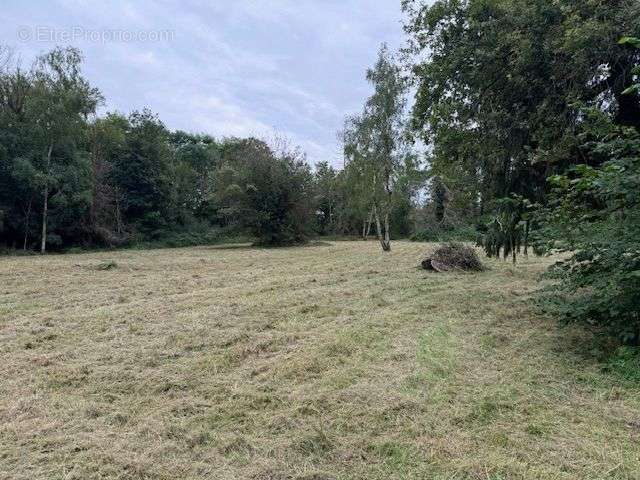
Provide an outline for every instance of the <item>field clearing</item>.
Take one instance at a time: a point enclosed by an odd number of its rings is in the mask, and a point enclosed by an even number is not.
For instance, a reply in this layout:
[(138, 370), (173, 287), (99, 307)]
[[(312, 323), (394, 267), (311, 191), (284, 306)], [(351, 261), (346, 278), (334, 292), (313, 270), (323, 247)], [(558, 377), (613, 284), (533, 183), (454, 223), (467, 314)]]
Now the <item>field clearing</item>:
[(392, 254), (382, 254), (376, 242), (335, 242), (300, 248), (260, 249), (238, 246), (0, 258), (0, 479), (309, 479), (640, 479), (640, 390), (602, 372), (588, 338), (579, 331), (558, 329), (553, 321), (536, 315), (528, 299), (549, 259), (529, 258), (517, 266), (489, 260), (490, 270), (479, 274), (435, 274), (415, 269), (428, 245), (394, 241)]

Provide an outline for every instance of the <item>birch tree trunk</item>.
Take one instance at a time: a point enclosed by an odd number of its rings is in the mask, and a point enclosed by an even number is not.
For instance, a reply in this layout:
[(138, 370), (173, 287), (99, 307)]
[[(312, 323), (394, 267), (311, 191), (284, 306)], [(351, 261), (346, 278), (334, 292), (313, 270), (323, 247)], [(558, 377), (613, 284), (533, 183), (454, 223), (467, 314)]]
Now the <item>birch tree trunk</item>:
[(31, 196), (28, 203), (27, 210), (25, 217), (24, 241), (23, 246), (23, 251), (26, 251), (28, 242), (28, 236), (30, 223), (30, 219), (33, 200), (33, 196)]
[(370, 234), (371, 226), (373, 219), (374, 212), (372, 208), (369, 212), (367, 222), (366, 220), (366, 224), (363, 225), (363, 240), (367, 240)]
[(382, 243), (382, 247), (385, 252), (391, 251), (390, 235), (389, 218), (389, 214), (388, 209), (385, 214), (384, 221), (384, 242)]
[(122, 225), (120, 205), (120, 194), (119, 187), (116, 186), (114, 190), (115, 190), (115, 211), (116, 231), (118, 235), (122, 235)]
[(383, 252), (389, 252), (391, 249), (389, 234), (389, 215), (390, 214), (386, 213), (384, 219), (384, 231), (383, 231), (381, 222), (377, 207), (374, 206), (374, 213), (376, 228), (377, 236), (382, 248)]
[(50, 163), (53, 145), (51, 143), (48, 148), (46, 159), (46, 172), (44, 190), (43, 194), (44, 198), (43, 203), (42, 229), (41, 248), (41, 252), (43, 255), (46, 251), (47, 223), (48, 209), (48, 205), (49, 185), (48, 178), (50, 167)]

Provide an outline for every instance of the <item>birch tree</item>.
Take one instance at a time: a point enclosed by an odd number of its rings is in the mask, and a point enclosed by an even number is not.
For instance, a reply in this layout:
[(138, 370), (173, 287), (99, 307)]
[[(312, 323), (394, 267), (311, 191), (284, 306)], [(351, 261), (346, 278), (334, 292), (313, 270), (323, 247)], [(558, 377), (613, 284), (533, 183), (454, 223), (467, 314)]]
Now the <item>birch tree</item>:
[(384, 43), (380, 49), (377, 62), (374, 67), (367, 72), (367, 79), (373, 87), (374, 93), (368, 99), (361, 114), (347, 119), (344, 132), (345, 157), (347, 161), (346, 167), (357, 186), (357, 195), (368, 206), (374, 220), (378, 239), (384, 252), (391, 251), (391, 232), (390, 219), (399, 180), (406, 171), (407, 161), (411, 156), (410, 150), (405, 134), (405, 112), (407, 85), (393, 56)]
[(29, 102), (27, 111), (34, 128), (34, 136), (39, 139), (41, 153), (40, 172), (42, 191), (41, 254), (46, 252), (49, 198), (56, 182), (55, 149), (70, 144), (74, 144), (83, 132), (89, 115), (94, 113), (98, 104), (103, 99), (97, 89), (91, 87), (81, 74), (80, 69), (82, 57), (79, 51), (73, 48), (57, 48), (39, 58), (34, 66), (32, 95), (26, 100)]

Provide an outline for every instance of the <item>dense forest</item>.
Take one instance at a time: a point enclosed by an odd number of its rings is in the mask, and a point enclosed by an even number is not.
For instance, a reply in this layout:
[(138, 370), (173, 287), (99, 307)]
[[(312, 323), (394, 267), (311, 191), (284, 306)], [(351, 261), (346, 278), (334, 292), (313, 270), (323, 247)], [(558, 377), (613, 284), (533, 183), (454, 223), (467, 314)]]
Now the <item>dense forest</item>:
[(627, 340), (640, 343), (640, 221), (638, 207), (640, 179), (640, 3), (624, 1), (530, 0), (404, 0), (406, 46), (396, 55), (383, 45), (376, 63), (365, 75), (373, 90), (359, 114), (349, 116), (341, 133), (344, 144), (344, 168), (337, 170), (326, 161), (310, 166), (301, 150), (282, 139), (226, 138), (169, 130), (151, 110), (96, 115), (106, 99), (82, 76), (82, 53), (74, 48), (57, 48), (40, 56), (28, 69), (22, 68), (10, 48), (0, 50), (0, 246), (7, 249), (44, 252), (72, 247), (114, 247), (152, 242), (168, 245), (204, 244), (239, 235), (266, 246), (298, 243), (319, 235), (378, 237), (383, 251), (390, 251), (392, 238), (477, 240), (489, 256), (517, 259), (518, 252), (570, 252), (549, 274), (558, 281), (545, 300), (545, 307), (566, 317), (609, 326)]

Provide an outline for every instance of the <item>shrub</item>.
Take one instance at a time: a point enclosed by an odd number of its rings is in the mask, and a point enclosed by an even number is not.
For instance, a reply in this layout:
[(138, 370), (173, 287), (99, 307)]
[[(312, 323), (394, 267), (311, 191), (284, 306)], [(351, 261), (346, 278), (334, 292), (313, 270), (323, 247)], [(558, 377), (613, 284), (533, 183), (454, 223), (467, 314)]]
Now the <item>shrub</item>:
[(510, 254), (515, 265), (518, 255), (524, 246), (524, 256), (528, 256), (530, 224), (529, 211), (532, 207), (529, 201), (519, 196), (513, 196), (496, 200), (496, 213), (487, 224), (480, 225), (478, 229), (478, 235), (476, 240), (477, 246), (482, 247), (488, 257), (500, 258), (501, 254), (505, 261)]
[(624, 380), (634, 384), (640, 384), (640, 347), (623, 346), (618, 348), (615, 354), (607, 362), (604, 368), (604, 370), (612, 373)]
[(610, 134), (607, 140), (591, 144), (588, 149), (593, 157), (606, 159), (601, 167), (578, 165), (568, 175), (552, 177), (551, 181), (555, 188), (548, 208), (540, 212), (541, 228), (536, 241), (549, 252), (564, 252), (569, 255), (552, 267), (547, 276), (555, 281), (542, 291), (541, 304), (545, 310), (569, 322), (576, 322), (608, 331), (625, 343), (640, 345), (640, 135), (632, 129)]
[(258, 246), (277, 246), (304, 243), (307, 239), (312, 227), (312, 175), (309, 167), (297, 151), (274, 152), (264, 141), (249, 140), (241, 142), (216, 174), (216, 192), (214, 196), (222, 215), (230, 223), (238, 227), (239, 231), (248, 233), (254, 237)]

